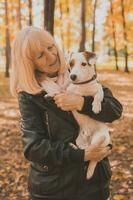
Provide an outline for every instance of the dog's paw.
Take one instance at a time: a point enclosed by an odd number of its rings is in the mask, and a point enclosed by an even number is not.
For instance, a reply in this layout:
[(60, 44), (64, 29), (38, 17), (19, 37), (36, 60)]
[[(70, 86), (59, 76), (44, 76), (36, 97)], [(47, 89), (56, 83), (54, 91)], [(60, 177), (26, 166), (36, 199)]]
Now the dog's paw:
[(94, 101), (92, 104), (92, 111), (97, 114), (101, 111), (101, 103), (98, 103)]
[(88, 169), (86, 176), (87, 181), (88, 180), (91, 179), (94, 173), (95, 172), (91, 170), (89, 171)]

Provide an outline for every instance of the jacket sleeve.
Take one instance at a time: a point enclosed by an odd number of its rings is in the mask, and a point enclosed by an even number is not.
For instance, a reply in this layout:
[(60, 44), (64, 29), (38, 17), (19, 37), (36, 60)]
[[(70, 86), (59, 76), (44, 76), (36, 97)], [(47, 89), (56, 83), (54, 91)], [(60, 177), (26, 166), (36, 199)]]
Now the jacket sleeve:
[(96, 114), (92, 111), (92, 103), (94, 99), (92, 96), (84, 96), (84, 103), (83, 107), (81, 111), (78, 111), (82, 114), (85, 114), (96, 120), (104, 122), (113, 122), (115, 120), (120, 118), (123, 110), (123, 108), (120, 102), (114, 97), (112, 93), (108, 88), (103, 86), (104, 96), (104, 98), (102, 102), (102, 109), (100, 113)]
[(71, 162), (82, 163), (84, 160), (84, 150), (79, 149), (75, 149), (70, 146), (69, 143), (64, 143), (63, 141), (59, 141), (51, 142), (48, 138), (47, 129), (46, 129), (44, 120), (42, 116), (42, 111), (38, 106), (28, 99), (23, 95), (19, 95), (18, 99), (19, 101), (19, 107), (21, 116), (20, 125), (21, 130), (22, 134), (22, 138), (24, 149), (24, 155), (27, 160), (38, 163), (42, 164), (46, 164), (59, 165), (65, 163)]

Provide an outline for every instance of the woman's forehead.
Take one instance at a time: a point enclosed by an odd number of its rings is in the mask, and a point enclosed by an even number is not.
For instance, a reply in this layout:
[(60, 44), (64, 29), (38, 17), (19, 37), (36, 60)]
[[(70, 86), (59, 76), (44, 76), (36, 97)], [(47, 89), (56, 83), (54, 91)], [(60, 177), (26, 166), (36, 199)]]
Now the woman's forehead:
[(32, 35), (29, 35), (29, 40), (31, 37), (31, 41), (32, 39), (33, 41), (38, 43), (39, 42), (41, 46), (47, 46), (54, 43), (54, 40), (50, 34), (45, 31), (37, 31), (33, 33), (30, 34)]
[(42, 49), (49, 47), (49, 46), (54, 45), (54, 41), (52, 37), (48, 34), (42, 32), (39, 32), (35, 33), (29, 34), (28, 38), (30, 51), (31, 56), (34, 57), (40, 52), (44, 50)]

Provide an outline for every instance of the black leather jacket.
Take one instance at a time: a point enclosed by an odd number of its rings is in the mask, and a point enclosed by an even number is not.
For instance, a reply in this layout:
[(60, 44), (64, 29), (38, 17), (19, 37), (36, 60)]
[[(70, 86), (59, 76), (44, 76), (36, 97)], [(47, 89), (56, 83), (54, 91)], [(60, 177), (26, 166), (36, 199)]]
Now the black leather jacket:
[[(101, 195), (108, 196), (103, 194), (104, 188), (108, 188), (111, 175), (111, 171), (107, 157), (102, 161), (98, 163), (93, 176), (90, 180), (86, 180), (86, 173), (88, 162), (84, 162), (84, 150), (78, 149), (73, 149), (69, 144), (70, 142), (75, 144), (75, 140), (78, 135), (79, 127), (71, 112), (66, 112), (57, 107), (53, 100), (48, 101), (44, 99), (44, 92), (36, 95), (32, 95), (25, 92), (20, 92), (18, 95), (19, 105), (21, 116), (21, 125), (22, 137), (24, 148), (24, 154), (27, 160), (29, 160), (31, 164), (30, 167), (28, 183), (29, 192), (36, 197), (52, 197), (63, 198), (69, 197), (76, 199), (80, 196), (90, 195), (98, 191), (101, 191)], [(111, 92), (108, 88), (104, 88), (104, 99), (102, 103), (102, 111), (97, 115), (92, 112), (92, 106), (93, 97), (84, 97), (84, 104), (82, 109), (80, 113), (86, 114), (95, 119), (106, 122), (111, 122), (117, 119), (121, 116), (122, 111), (122, 107), (120, 103), (114, 98)]]

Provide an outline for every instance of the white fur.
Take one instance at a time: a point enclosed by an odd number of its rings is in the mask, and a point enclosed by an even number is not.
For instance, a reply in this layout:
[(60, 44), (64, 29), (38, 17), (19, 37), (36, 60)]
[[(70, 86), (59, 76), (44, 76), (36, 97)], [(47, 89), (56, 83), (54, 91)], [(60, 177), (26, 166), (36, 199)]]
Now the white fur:
[[(72, 53), (70, 58), (71, 60), (74, 59), (75, 63), (73, 68), (72, 69), (70, 73), (70, 75), (75, 74), (77, 75), (77, 78), (75, 82), (80, 82), (90, 79), (95, 72), (95, 70), (93, 67), (85, 66), (84, 67), (82, 66), (81, 68), (81, 64), (82, 62), (87, 63), (86, 59), (85, 58), (82, 53)], [(94, 58), (93, 61), (94, 63)]]
[[(71, 76), (73, 74), (77, 76), (77, 79), (70, 84), (66, 90), (83, 96), (93, 96), (94, 98), (92, 105), (92, 111), (95, 113), (99, 113), (101, 110), (101, 103), (103, 100), (103, 93), (102, 86), (95, 80), (92, 81), (88, 83), (77, 85), (72, 83), (75, 82), (82, 82), (91, 79), (95, 72), (94, 63), (95, 65), (94, 59), (91, 59), (92, 62), (89, 62), (89, 64), (94, 64), (91, 66), (87, 65), (85, 66), (81, 66), (81, 62), (86, 62), (86, 59), (82, 53), (73, 53), (71, 59), (74, 59), (75, 63), (70, 73)], [(104, 123), (95, 120), (86, 115), (81, 114), (77, 111), (73, 111), (73, 114), (80, 126), (80, 130), (79, 135), (77, 138), (76, 143), (77, 144), (79, 148), (84, 149), (88, 148), (90, 144), (92, 144), (96, 143), (99, 138), (103, 136), (105, 136), (105, 142), (103, 143), (103, 147), (109, 144), (111, 139), (109, 133), (108, 128)], [(97, 162), (95, 161), (90, 161), (87, 172), (87, 179), (90, 179), (93, 175)], [(87, 106), (91, 106), (91, 105), (89, 105)]]

